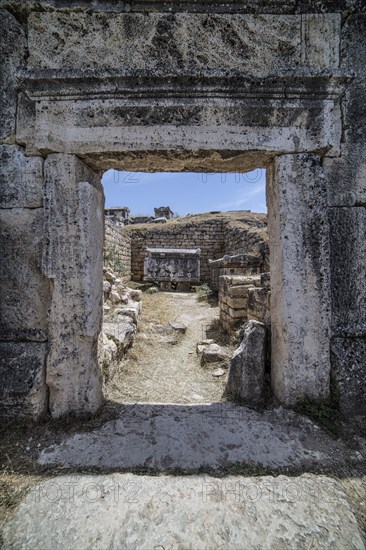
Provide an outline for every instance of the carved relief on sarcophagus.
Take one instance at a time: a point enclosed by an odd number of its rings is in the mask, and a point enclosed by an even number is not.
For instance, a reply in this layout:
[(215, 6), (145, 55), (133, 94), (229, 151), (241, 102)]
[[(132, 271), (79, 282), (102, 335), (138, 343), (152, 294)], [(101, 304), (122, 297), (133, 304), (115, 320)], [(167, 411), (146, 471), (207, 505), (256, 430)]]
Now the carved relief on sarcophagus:
[(199, 283), (200, 279), (200, 249), (174, 249), (152, 248), (147, 248), (144, 263), (144, 281), (170, 281)]

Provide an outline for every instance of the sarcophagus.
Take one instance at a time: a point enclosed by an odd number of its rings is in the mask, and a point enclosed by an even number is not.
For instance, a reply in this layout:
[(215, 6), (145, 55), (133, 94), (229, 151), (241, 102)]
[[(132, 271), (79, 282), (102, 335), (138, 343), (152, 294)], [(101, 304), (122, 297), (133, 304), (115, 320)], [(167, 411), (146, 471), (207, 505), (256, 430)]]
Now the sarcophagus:
[(144, 280), (154, 282), (183, 282), (196, 283), (200, 282), (200, 249), (175, 249), (153, 248), (147, 248), (144, 263)]

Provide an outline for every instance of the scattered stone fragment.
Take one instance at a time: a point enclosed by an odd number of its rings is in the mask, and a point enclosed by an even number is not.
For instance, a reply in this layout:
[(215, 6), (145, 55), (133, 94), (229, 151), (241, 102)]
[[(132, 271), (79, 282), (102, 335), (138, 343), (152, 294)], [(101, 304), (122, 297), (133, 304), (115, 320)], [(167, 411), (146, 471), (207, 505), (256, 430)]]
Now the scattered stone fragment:
[(211, 363), (221, 362), (229, 359), (228, 354), (217, 344), (210, 344), (204, 347), (202, 351), (201, 358), (201, 367)]
[(177, 339), (173, 337), (174, 338), (163, 338), (161, 339), (161, 343), (172, 345), (174, 345), (173, 346), (178, 344), (178, 340)]
[(106, 270), (104, 273), (104, 277), (108, 282), (113, 283), (115, 282), (116, 278), (116, 276), (110, 270)]
[(148, 288), (147, 287), (146, 293), (150, 294), (154, 294), (159, 292), (159, 289), (157, 287), (153, 286)]
[(186, 333), (187, 328), (185, 324), (180, 322), (171, 322), (173, 323), (169, 323), (173, 330), (179, 333), (184, 334)]
[(214, 343), (214, 340), (212, 339), (206, 339), (208, 340), (204, 340), (196, 345), (196, 351), (198, 355), (202, 354), (203, 350), (204, 349), (209, 345)]
[(118, 304), (122, 301), (121, 300), (120, 296), (116, 290), (112, 290), (109, 295), (109, 299), (112, 304)]
[(241, 333), (243, 337), (242, 342), (233, 355), (231, 361), (227, 386), (227, 390), (230, 395), (243, 399), (246, 404), (255, 406), (261, 403), (263, 397), (265, 364), (266, 360), (267, 340), (267, 329), (265, 325), (257, 321), (251, 320), (245, 324)]
[(142, 297), (142, 291), (140, 290), (131, 289), (129, 293), (131, 300), (133, 300), (139, 302), (141, 301)]
[(123, 294), (121, 295), (120, 293), (121, 303), (126, 304), (128, 304), (129, 300), (129, 298), (128, 294)]
[(170, 324), (164, 324), (154, 323), (150, 323), (150, 330), (162, 334), (169, 334), (173, 332), (173, 329)]
[(104, 294), (108, 294), (110, 292), (111, 288), (111, 283), (109, 281), (105, 280), (103, 282), (103, 290)]
[(131, 307), (128, 307), (124, 308), (120, 308), (114, 311), (115, 318), (114, 316), (115, 319), (119, 319), (125, 317), (127, 317), (131, 318), (134, 323), (137, 324), (139, 314), (136, 308)]
[(227, 371), (226, 370), (222, 368), (219, 368), (217, 369), (210, 374), (215, 377), (220, 377), (226, 374)]

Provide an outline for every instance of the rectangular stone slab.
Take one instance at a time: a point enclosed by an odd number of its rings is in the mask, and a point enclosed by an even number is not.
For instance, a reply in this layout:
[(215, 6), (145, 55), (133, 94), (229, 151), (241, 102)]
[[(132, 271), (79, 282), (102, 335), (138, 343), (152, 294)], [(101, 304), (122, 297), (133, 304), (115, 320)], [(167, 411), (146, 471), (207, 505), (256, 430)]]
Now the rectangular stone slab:
[(34, 208), (43, 206), (43, 158), (38, 156), (34, 157), (26, 156), (23, 148), (15, 145), (0, 145), (0, 208)]
[(9, 209), (0, 209), (0, 299), (0, 339), (7, 340), (28, 340), (43, 341), (47, 339), (48, 329), (48, 320), (47, 315), (50, 302), (50, 283), (42, 272), (42, 253), (44, 241), (44, 208), (11, 208)]
[(356, 415), (366, 415), (366, 378), (365, 374), (366, 362), (366, 337), (361, 338), (333, 338), (331, 342), (331, 352), (332, 366), (331, 375), (333, 384), (332, 387), (334, 393), (334, 397), (339, 399), (340, 408), (343, 414), (351, 416)]
[(182, 249), (146, 248), (146, 256), (144, 260), (144, 281), (153, 281), (170, 282), (174, 281), (183, 282), (200, 282), (200, 249)]
[(330, 314), (329, 229), (326, 199), (326, 187), (319, 156), (315, 155), (300, 154), (277, 157), (267, 172), (268, 227), (270, 240), (271, 305), (271, 378), (272, 388), (277, 398), (288, 404), (294, 404), (307, 398), (320, 399), (329, 397), (330, 385)]
[(18, 83), (17, 72), (21, 69), (25, 68), (26, 60), (27, 45), (26, 34), (22, 26), (11, 13), (6, 10), (0, 9), (0, 49), (1, 53), (0, 76), (0, 140), (4, 140), (8, 143), (14, 143), (16, 124), (17, 94), (16, 88)]
[(12, 418), (32, 417), (36, 421), (47, 409), (47, 398), (48, 392), (45, 379), (46, 378), (45, 367), (47, 348), (47, 343), (25, 342), (0, 342), (0, 376), (1, 380), (0, 397), (0, 416), (4, 416)]
[(183, 66), (200, 70), (238, 69), (262, 76), (280, 69), (288, 69), (301, 62), (301, 16), (186, 14), (168, 14), (62, 13), (38, 13), (29, 15), (29, 53), (28, 67), (33, 70), (54, 69), (99, 69), (106, 68), (133, 71), (149, 68), (149, 71), (162, 71), (173, 74)]
[(102, 397), (101, 384), (101, 375), (97, 357), (97, 342), (102, 320), (102, 298), (103, 247), (104, 227), (104, 196), (98, 175), (74, 155), (48, 155), (45, 164), (45, 223), (47, 239), (43, 261), (44, 270), (53, 281), (53, 291), (50, 312), (50, 351), (47, 362), (47, 383), (50, 389), (50, 410), (55, 418), (72, 412), (85, 413), (95, 412), (100, 406)]

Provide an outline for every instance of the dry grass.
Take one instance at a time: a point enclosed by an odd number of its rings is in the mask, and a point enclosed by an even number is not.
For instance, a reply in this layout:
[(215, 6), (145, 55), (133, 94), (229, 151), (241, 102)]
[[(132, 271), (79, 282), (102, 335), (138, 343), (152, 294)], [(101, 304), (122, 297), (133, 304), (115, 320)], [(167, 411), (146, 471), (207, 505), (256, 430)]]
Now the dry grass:
[[(108, 397), (119, 402), (162, 402), (193, 403), (217, 401), (223, 400), (226, 381), (226, 375), (219, 377), (212, 376), (212, 372), (221, 365), (212, 363), (211, 368), (201, 368), (200, 359), (196, 352), (196, 345), (209, 337), (217, 336), (218, 307), (205, 302), (197, 302), (196, 293), (166, 293), (162, 292), (154, 295), (143, 294), (143, 308), (138, 333), (133, 346), (126, 358), (120, 365), (116, 375), (107, 388)], [(187, 327), (186, 335), (177, 333), (169, 327), (169, 322), (181, 320)], [(219, 342), (226, 347), (229, 354), (233, 351), (231, 342)]]
[(151, 294), (145, 293), (143, 296), (143, 318), (142, 320), (145, 325), (149, 323), (156, 323), (167, 324), (174, 321), (177, 315), (174, 309), (167, 307), (166, 298), (168, 295), (167, 293), (157, 292), (158, 293)]
[(249, 230), (250, 229), (261, 234), (265, 237), (267, 234), (267, 215), (263, 213), (252, 213), (241, 211), (234, 211), (236, 212), (202, 213), (189, 215), (174, 219), (161, 224), (134, 224), (125, 228), (129, 231), (137, 230), (141, 232), (160, 231), (164, 231), (168, 229), (181, 228), (182, 225), (198, 225), (208, 221), (221, 221), (226, 223), (230, 227), (238, 227)]

